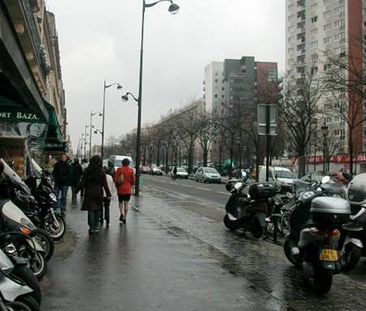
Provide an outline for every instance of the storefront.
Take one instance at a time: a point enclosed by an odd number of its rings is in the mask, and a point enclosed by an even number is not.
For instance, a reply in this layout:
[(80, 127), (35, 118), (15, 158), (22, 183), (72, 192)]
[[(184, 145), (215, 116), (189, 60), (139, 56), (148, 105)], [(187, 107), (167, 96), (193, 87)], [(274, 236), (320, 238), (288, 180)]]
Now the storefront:
[(28, 155), (33, 158), (39, 163), (45, 162), (45, 151), (47, 155), (65, 151), (65, 146), (64, 141), (54, 109), (50, 104), (46, 103), (45, 104), (49, 113), (49, 119), (47, 120), (41, 115), (5, 97), (0, 96), (0, 157), (4, 158), (7, 162), (12, 163), (20, 175), (23, 176), (26, 170), (26, 158)]

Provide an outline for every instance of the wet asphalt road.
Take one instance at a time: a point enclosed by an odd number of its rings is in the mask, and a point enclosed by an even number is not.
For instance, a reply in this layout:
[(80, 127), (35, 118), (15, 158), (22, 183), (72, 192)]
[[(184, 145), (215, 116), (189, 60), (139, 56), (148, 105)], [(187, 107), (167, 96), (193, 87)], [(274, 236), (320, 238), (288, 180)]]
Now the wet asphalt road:
[[(80, 205), (71, 206), (67, 216), (68, 232), (63, 242), (57, 245), (55, 254), (49, 263), (49, 270), (42, 284), (44, 296), (42, 310), (251, 310), (364, 310), (366, 306), (366, 266), (362, 264), (349, 275), (336, 275), (331, 293), (322, 298), (315, 297), (294, 268), (287, 261), (280, 246), (264, 240), (257, 240), (224, 230), (222, 222), (223, 213), (222, 206), (228, 197), (222, 185), (206, 185), (184, 180), (172, 182), (168, 177), (146, 176), (140, 198), (131, 202), (135, 208), (130, 212), (126, 226), (118, 224), (117, 201), (112, 202), (112, 221), (109, 229), (103, 229), (98, 235), (89, 236), (87, 232), (86, 212), (80, 211)], [(223, 194), (215, 193), (216, 186)]]

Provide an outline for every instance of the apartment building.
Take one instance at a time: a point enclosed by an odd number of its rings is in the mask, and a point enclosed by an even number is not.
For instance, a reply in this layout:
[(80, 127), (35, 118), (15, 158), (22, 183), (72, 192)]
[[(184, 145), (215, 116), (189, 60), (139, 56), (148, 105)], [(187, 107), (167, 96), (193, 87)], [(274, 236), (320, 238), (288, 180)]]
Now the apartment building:
[[(286, 73), (298, 77), (305, 73), (310, 73), (320, 79), (325, 77), (330, 68), (329, 57), (336, 58), (348, 58), (347, 61), (361, 71), (363, 66), (362, 44), (365, 25), (365, 0), (286, 0)], [(342, 154), (348, 152), (348, 128), (346, 120), (340, 116), (339, 108), (357, 111), (356, 119), (363, 120), (363, 103), (357, 102), (355, 94), (350, 90), (338, 94), (337, 99), (330, 92), (323, 94), (318, 103), (320, 113), (317, 117), (319, 127), (325, 123), (329, 129), (329, 135), (337, 139), (338, 149), (335, 153)], [(352, 140), (355, 154), (366, 151), (364, 132), (362, 122), (353, 132)], [(356, 105), (361, 105), (361, 109), (355, 109)], [(343, 75), (349, 75), (345, 71)]]

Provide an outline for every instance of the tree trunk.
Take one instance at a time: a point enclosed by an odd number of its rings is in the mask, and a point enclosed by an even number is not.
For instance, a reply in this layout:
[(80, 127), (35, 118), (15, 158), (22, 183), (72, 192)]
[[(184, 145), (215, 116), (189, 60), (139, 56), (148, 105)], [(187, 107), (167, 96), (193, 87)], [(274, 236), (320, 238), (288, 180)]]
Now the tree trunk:
[(352, 134), (353, 130), (350, 130), (349, 133), (349, 171), (351, 175), (352, 177), (353, 175), (353, 147)]
[(208, 152), (207, 148), (204, 148), (203, 151), (203, 166), (205, 167), (207, 166), (208, 158)]

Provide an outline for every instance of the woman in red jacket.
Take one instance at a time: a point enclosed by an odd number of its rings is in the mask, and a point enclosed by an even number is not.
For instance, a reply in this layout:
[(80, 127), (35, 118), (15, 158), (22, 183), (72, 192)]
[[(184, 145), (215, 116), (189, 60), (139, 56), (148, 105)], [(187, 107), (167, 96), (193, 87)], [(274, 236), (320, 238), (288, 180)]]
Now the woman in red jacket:
[(133, 169), (129, 167), (130, 161), (126, 158), (122, 160), (122, 167), (119, 167), (115, 173), (114, 177), (114, 181), (117, 187), (117, 190), (119, 202), (120, 216), (119, 220), (126, 224), (126, 219), (128, 211), (128, 203), (130, 199), (132, 192), (132, 186), (134, 185), (135, 181), (134, 173)]

